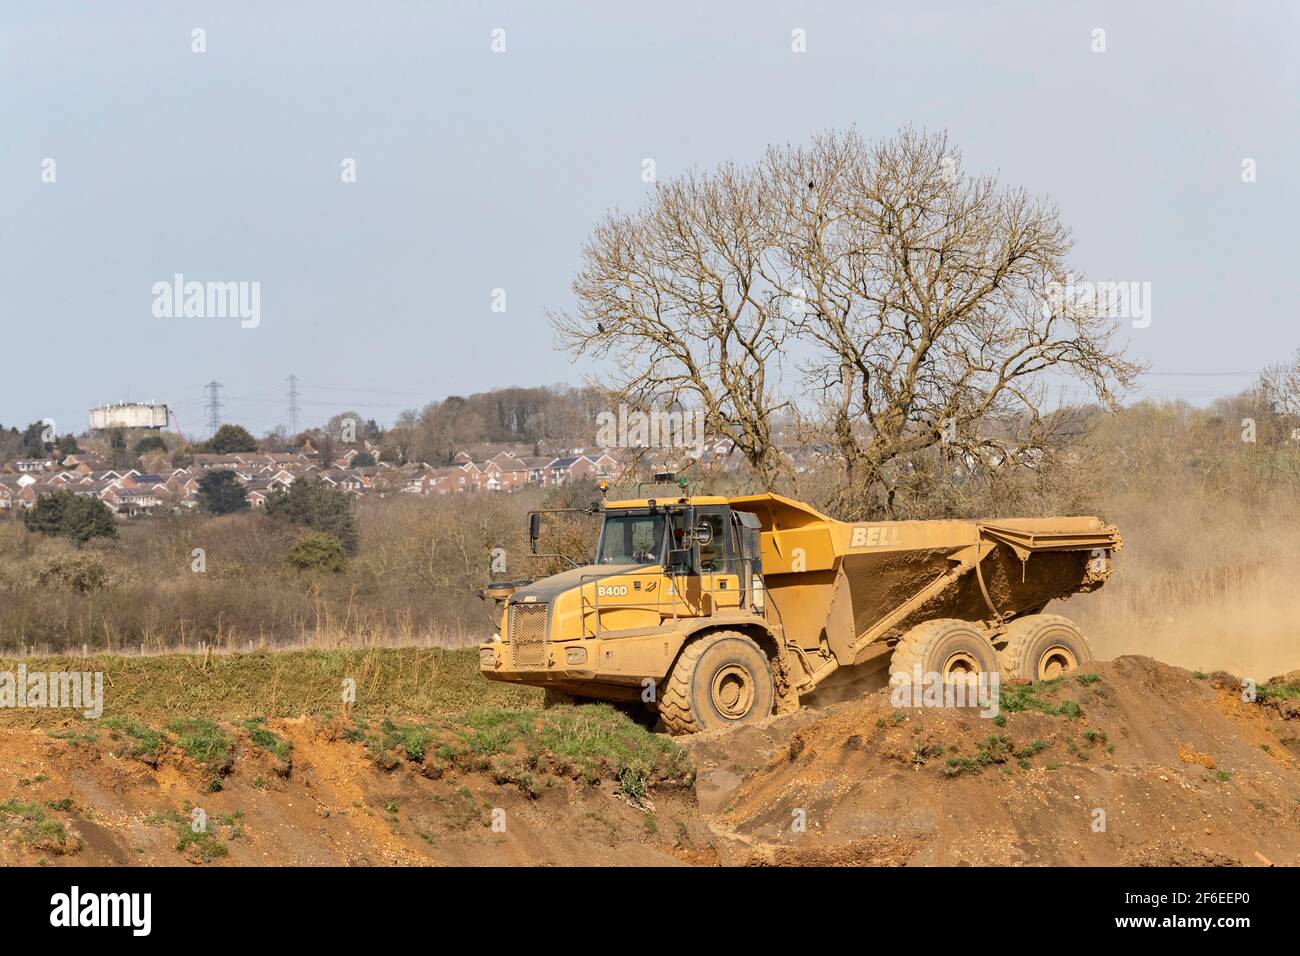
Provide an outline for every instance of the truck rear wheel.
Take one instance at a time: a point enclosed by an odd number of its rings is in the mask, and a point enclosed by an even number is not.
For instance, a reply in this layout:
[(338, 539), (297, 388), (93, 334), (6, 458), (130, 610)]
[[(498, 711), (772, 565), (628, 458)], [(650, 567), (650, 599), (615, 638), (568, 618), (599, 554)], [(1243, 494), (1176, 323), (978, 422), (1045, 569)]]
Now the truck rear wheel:
[(970, 682), (979, 676), (998, 671), (998, 655), (984, 630), (971, 622), (955, 619), (937, 619), (920, 624), (908, 631), (896, 645), (888, 667), (892, 684), (895, 675), (904, 675), (908, 682), (913, 681), (918, 668), (921, 675), (940, 674), (944, 683)]
[(768, 658), (753, 640), (739, 632), (722, 631), (703, 636), (687, 645), (681, 653), (661, 692), (658, 707), (659, 715), (671, 734), (686, 734), (755, 722), (771, 715), (775, 698), (775, 683)]
[(1093, 659), (1093, 652), (1088, 642), (1077, 626), (1065, 617), (1049, 614), (1033, 614), (1014, 620), (1009, 624), (1005, 635), (1006, 643), (999, 655), (1003, 677), (1008, 679), (1019, 678), (1033, 681), (1053, 679)]

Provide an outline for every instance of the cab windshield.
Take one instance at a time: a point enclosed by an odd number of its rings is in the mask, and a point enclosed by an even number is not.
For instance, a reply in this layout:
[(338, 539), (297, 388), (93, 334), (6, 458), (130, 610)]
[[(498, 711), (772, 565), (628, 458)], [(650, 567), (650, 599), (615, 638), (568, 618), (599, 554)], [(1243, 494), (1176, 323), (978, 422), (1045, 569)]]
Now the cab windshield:
[(661, 564), (664, 560), (663, 551), (666, 522), (663, 513), (647, 514), (606, 515), (604, 522), (597, 557), (597, 564), (633, 564), (646, 565)]

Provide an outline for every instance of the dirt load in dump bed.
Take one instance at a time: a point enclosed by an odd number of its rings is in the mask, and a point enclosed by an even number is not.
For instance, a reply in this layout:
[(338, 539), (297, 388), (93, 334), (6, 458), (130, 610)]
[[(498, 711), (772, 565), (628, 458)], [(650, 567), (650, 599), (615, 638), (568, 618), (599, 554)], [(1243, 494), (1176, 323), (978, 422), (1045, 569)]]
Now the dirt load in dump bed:
[[(0, 733), (0, 865), (298, 864), (897, 865), (949, 864), (1295, 865), (1300, 862), (1300, 676), (1261, 687), (1258, 703), (1242, 703), (1239, 681), (1226, 675), (1197, 675), (1137, 656), (1088, 665), (1052, 683), (1003, 687), (999, 720), (951, 710), (894, 708), (887, 689), (817, 711), (806, 709), (732, 732), (707, 733), (675, 742), (640, 730), (610, 708), (483, 712), (476, 717), (359, 723), (340, 718), (135, 722), (126, 716), (17, 726), (11, 711)], [(207, 823), (203, 833), (191, 829), (198, 809)]]

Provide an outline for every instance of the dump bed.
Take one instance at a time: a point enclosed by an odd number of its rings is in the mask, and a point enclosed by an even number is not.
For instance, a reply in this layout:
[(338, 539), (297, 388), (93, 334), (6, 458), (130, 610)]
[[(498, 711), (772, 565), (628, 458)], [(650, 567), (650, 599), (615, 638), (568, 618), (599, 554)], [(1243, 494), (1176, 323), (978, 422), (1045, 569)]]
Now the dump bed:
[(763, 573), (772, 603), (788, 638), (809, 649), (828, 645), (843, 664), (864, 659), (871, 644), (895, 639), (917, 622), (935, 618), (960, 618), (995, 627), (1019, 615), (1040, 611), (1048, 602), (1102, 586), (1111, 569), (1110, 554), (1123, 546), (1117, 529), (1093, 516), (849, 523), (829, 518), (809, 506), (778, 495), (766, 494), (731, 499), (733, 509), (752, 512), (760, 519)]

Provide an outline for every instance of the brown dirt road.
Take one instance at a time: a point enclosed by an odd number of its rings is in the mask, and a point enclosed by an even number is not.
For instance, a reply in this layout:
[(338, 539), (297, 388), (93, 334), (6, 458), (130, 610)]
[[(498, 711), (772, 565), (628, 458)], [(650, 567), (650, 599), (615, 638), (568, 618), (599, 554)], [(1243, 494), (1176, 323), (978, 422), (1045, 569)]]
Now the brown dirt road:
[[(187, 861), (209, 865), (785, 865), (1300, 865), (1300, 708), (1295, 697), (1277, 696), (1243, 704), (1237, 682), (1226, 675), (1201, 676), (1139, 657), (1121, 657), (1050, 685), (1007, 689), (998, 722), (967, 711), (894, 708), (887, 689), (817, 711), (806, 710), (749, 728), (683, 740), (695, 769), (694, 783), (657, 787), (640, 803), (611, 779), (593, 783), (571, 775), (551, 775), (536, 797), (487, 770), (430, 773), (430, 764), (404, 760), (386, 771), (365, 746), (343, 735), (340, 721), (272, 719), (267, 726), (293, 744), (291, 770), (240, 734), (220, 791), (210, 791), (212, 774), (174, 746), (163, 746), (154, 764), (132, 756), (112, 734), (86, 735), (87, 722), (69, 722), (64, 730), (0, 728), (0, 864), (145, 865)], [(206, 816), (206, 832), (194, 835), (195, 809)]]

